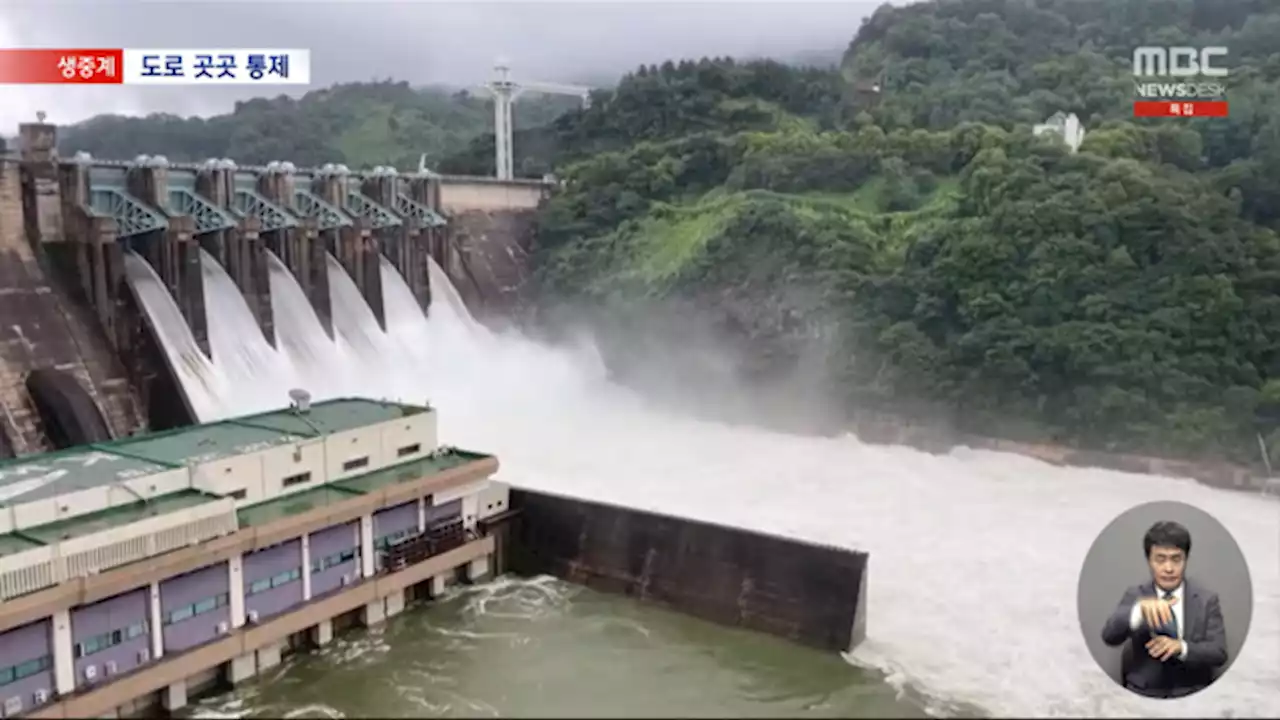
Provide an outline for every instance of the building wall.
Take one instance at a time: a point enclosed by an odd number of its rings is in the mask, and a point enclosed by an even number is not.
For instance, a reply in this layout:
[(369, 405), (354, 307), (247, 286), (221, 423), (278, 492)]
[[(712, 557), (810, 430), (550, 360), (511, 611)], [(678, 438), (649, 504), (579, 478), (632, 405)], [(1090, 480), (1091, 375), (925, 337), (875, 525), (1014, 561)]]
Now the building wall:
[(476, 520), (479, 514), (481, 493), (483, 493), (486, 485), (483, 481), (460, 486), (435, 494), (434, 501), (436, 505), (442, 505), (460, 499), (462, 504), (461, 511), (465, 526), (469, 529), (474, 528)]
[[(72, 609), (70, 613), (76, 688), (103, 682), (109, 680), (107, 663), (115, 663), (113, 674), (125, 673), (150, 660), (150, 604), (148, 589), (139, 589), (85, 606)], [(95, 668), (96, 676), (91, 680), (87, 675), (89, 666)]]
[[(309, 537), (309, 553), (311, 564), (311, 595), (315, 598), (336, 590), (342, 586), (342, 578), (344, 574), (354, 580), (359, 574), (360, 553), (359, 542), (359, 522), (353, 522), (312, 533)], [(345, 553), (350, 553), (350, 559), (333, 565), (335, 559)]]
[(215, 639), (219, 635), (218, 624), (230, 622), (229, 591), (229, 571), (226, 562), (214, 565), (161, 582), (160, 595), (163, 646), (166, 654), (181, 651)]
[(422, 458), (437, 448), (436, 414), (432, 412), (425, 412), (388, 422), (382, 425), (382, 455), (388, 464), (400, 463)]
[(478, 506), (478, 515), (482, 519), (498, 515), (509, 510), (510, 496), (510, 490), (507, 484), (495, 481), (490, 483), (479, 493)]
[[(14, 697), (20, 698), (23, 709), (35, 706), (34, 693), (38, 690), (53, 691), (54, 685), (52, 658), (51, 626), (49, 620), (41, 620), (0, 634), (0, 684), (0, 717), (3, 713), (3, 702)], [(33, 660), (40, 661), (36, 666), (43, 669), (21, 679), (15, 679), (12, 674), (13, 668)]]
[(414, 501), (382, 510), (373, 514), (373, 533), (375, 541), (392, 534), (405, 531), (416, 532), (418, 528), (418, 502)]
[[(249, 505), (290, 493), (308, 490), (323, 481), (324, 459), (324, 439), (300, 439), (296, 442), (243, 455), (222, 458), (200, 464), (193, 473), (193, 482), (198, 489), (221, 494), (243, 492), (244, 496), (237, 504), (241, 506)], [(310, 482), (283, 486), (283, 479), (310, 473)]]
[(275, 615), (303, 602), (301, 540), (292, 540), (248, 554), (243, 556), (243, 569), (246, 618), (250, 612), (256, 612), (259, 620)]
[(419, 530), (419, 502), (415, 500), (374, 513), (372, 518), (373, 526), (373, 541), (378, 553), (375, 557), (375, 567), (381, 569), (381, 551), (386, 544), (397, 539), (417, 534)]
[(460, 516), (462, 512), (462, 499), (455, 499), (439, 505), (429, 505), (426, 509), (426, 522), (428, 528), (435, 523), (449, 520), (453, 520)]
[(387, 465), (383, 457), (383, 442), (381, 429), (383, 424), (359, 428), (330, 435), (325, 437), (327, 462), (326, 477), (332, 482), (364, 474)]
[(532, 210), (538, 207), (553, 186), (535, 181), (504, 181), (482, 178), (448, 177), (440, 183), (440, 206), (447, 213), (456, 213), (464, 211), (475, 211)]
[[(149, 499), (188, 489), (190, 485), (186, 469), (165, 470), (157, 465), (154, 473), (140, 477), (122, 478), (111, 484), (76, 490), (27, 502), (16, 502), (0, 510), (0, 533), (7, 533), (17, 529), (32, 528), (115, 507), (137, 503), (140, 497)], [(91, 467), (109, 470), (119, 457), (105, 452), (91, 450), (81, 453), (66, 455), (42, 464), (44, 472), (35, 472), (37, 467), (25, 466), (21, 471), (31, 477), (70, 468)]]

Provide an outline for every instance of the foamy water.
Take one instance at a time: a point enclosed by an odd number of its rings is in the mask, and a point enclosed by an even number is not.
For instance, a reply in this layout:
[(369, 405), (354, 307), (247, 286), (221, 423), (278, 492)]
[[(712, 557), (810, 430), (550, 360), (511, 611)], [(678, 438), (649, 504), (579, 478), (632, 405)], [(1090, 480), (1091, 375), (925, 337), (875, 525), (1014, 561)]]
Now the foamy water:
[[(441, 410), (441, 442), (495, 452), (502, 461), (501, 479), (514, 484), (784, 534), (870, 551), (868, 640), (848, 658), (933, 697), (943, 711), (950, 702), (974, 703), (999, 716), (1280, 716), (1280, 503), (1256, 496), (1211, 489), (1191, 481), (1108, 471), (1059, 468), (1020, 456), (963, 449), (938, 457), (907, 448), (864, 444), (855, 438), (802, 437), (684, 418), (652, 408), (635, 395), (610, 384), (592, 348), (549, 349), (512, 334), (496, 335), (471, 327), (444, 303), (435, 304), (431, 320), (412, 323), (411, 294), (396, 288), (384, 294), (397, 329), (389, 337), (376, 328), (360, 328), (360, 344), (409, 353), (416, 373), (397, 373), (396, 395), (419, 402), (425, 396)], [(1076, 618), (1076, 582), (1092, 539), (1121, 511), (1151, 500), (1179, 500), (1211, 512), (1230, 529), (1247, 557), (1256, 594), (1251, 629), (1240, 656), (1223, 679), (1193, 697), (1174, 702), (1138, 699), (1109, 680), (1089, 655)], [(347, 365), (354, 378), (371, 374)]]

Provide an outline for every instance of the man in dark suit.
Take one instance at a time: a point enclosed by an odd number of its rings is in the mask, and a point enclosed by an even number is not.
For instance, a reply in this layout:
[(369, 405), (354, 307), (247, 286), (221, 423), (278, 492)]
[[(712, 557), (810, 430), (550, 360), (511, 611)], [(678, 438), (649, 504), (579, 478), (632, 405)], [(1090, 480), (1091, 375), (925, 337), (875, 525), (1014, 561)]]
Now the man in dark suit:
[(1202, 690), (1215, 680), (1215, 671), (1227, 662), (1225, 630), (1218, 595), (1208, 588), (1187, 578), (1185, 572), (1191, 548), (1191, 536), (1186, 528), (1176, 522), (1162, 521), (1154, 524), (1143, 537), (1143, 547), (1152, 576), (1152, 580), (1127, 589), (1117, 608), (1104, 625), (1101, 638), (1109, 646), (1120, 646), (1129, 640), (1132, 650), (1122, 669), (1124, 687), (1147, 697), (1168, 698), (1186, 696)]

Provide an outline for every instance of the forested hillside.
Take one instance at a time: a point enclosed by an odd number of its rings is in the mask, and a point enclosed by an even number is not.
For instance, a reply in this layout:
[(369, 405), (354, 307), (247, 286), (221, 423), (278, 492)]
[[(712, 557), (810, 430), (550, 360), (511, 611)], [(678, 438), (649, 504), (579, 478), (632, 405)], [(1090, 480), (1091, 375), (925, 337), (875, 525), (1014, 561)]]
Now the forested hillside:
[[(555, 167), (567, 186), (543, 212), (538, 260), (543, 297), (599, 309), (600, 325), (618, 335), (614, 363), (699, 377), (706, 354), (687, 338), (712, 331), (743, 349), (736, 371), (747, 377), (821, 378), (819, 392), (855, 412), (873, 407), (983, 433), (1176, 455), (1226, 455), (1257, 461), (1256, 433), (1280, 440), (1280, 34), (1280, 4), (1263, 0), (954, 0), (881, 8), (856, 32), (838, 73), (718, 59), (641, 68), (586, 112), (570, 113), (519, 146)], [(1131, 48), (1149, 44), (1227, 45), (1230, 49), (1229, 118), (1132, 120)], [(1076, 112), (1090, 131), (1079, 153), (1029, 129), (1056, 111)], [(668, 322), (654, 322), (655, 308), (670, 309)]]
[[(640, 68), (580, 111), (563, 99), (518, 103), (516, 172), (535, 176), (552, 169), (565, 183), (541, 214), (535, 260), (539, 308), (589, 308), (615, 372), (668, 383), (679, 390), (714, 387), (726, 377), (824, 399), (849, 415), (872, 409), (983, 434), (1182, 456), (1224, 456), (1257, 462), (1257, 434), (1280, 451), (1280, 5), (1273, 0), (939, 0), (879, 9), (857, 29), (838, 69), (802, 68), (770, 61), (678, 60)], [(226, 155), (250, 163), (274, 159), (413, 167), (423, 151), (445, 172), (492, 173), (489, 104), (387, 83), (316, 91), (301, 100), (255, 100), (213, 120), (100, 119), (66, 131), (64, 146), (114, 156), (162, 152), (176, 159)], [(1131, 50), (1137, 45), (1227, 45), (1229, 118), (1132, 120)], [(1089, 132), (1078, 154), (1048, 136), (1033, 136), (1030, 126), (1059, 111), (1077, 113)]]
[[(405, 169), (416, 168), (422, 153), (433, 168), (447, 155), (492, 128), (492, 102), (478, 95), (438, 88), (411, 88), (407, 82), (388, 82), (339, 84), (295, 99), (284, 95), (239, 102), (232, 113), (206, 118), (154, 114), (146, 117), (100, 116), (60, 130), (59, 146), (64, 155), (83, 150), (99, 157), (130, 158), (140, 154), (161, 154), (175, 161), (197, 161), (212, 157), (229, 157), (245, 164), (260, 164), (286, 158), (301, 166), (340, 162), (356, 168), (390, 164)], [(541, 126), (577, 104), (577, 99), (551, 96), (528, 96), (517, 105), (517, 127)]]

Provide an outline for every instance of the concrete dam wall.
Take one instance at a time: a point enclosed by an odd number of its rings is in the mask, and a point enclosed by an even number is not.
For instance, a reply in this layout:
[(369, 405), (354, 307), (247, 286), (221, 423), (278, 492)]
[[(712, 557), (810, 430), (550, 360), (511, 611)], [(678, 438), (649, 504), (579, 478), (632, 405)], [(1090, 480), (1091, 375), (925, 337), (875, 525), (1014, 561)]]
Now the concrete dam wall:
[(34, 371), (61, 371), (73, 377), (92, 399), (116, 436), (128, 435), (143, 424), (123, 370), (91, 313), (73, 297), (50, 269), (47, 258), (37, 251), (43, 241), (57, 242), (58, 238), (39, 238), (39, 225), (25, 218), (48, 209), (48, 196), (52, 194), (54, 211), (57, 203), (54, 179), (37, 176), (21, 177), (19, 162), (12, 158), (0, 159), (0, 434), (7, 436), (5, 442), (16, 455), (49, 450), (51, 446), (27, 384)]
[(505, 567), (520, 574), (549, 574), (602, 591), (627, 595), (719, 623), (765, 632), (823, 650), (847, 651), (865, 639), (868, 553), (806, 543), (803, 541), (512, 487), (511, 496), (512, 517), (505, 546)]
[(506, 315), (518, 307), (529, 270), (529, 258), (533, 245), (537, 209), (550, 193), (552, 186), (545, 182), (532, 180), (500, 180), (480, 177), (452, 177), (440, 186), (439, 206), (450, 222), (450, 233), (441, 264), (473, 312), (488, 315)]

